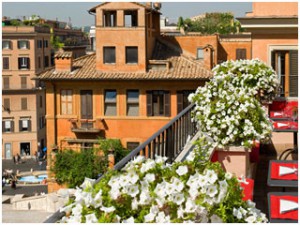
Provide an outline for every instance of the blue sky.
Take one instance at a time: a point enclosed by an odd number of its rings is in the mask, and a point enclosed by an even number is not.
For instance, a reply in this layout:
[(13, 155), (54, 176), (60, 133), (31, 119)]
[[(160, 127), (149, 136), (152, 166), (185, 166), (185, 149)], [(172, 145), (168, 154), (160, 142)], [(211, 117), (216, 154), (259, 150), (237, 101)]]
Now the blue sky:
[[(94, 16), (91, 15), (86, 11), (102, 2), (97, 1), (81, 2), (68, 1), (62, 2), (37, 2), (39, 1), (31, 2), (14, 2), (10, 1), (2, 3), (2, 16), (8, 16), (12, 18), (15, 18), (23, 16), (38, 15), (46, 19), (51, 19), (55, 20), (56, 18), (60, 21), (68, 22), (70, 16), (73, 26), (89, 26), (94, 24)], [(252, 11), (252, 2), (223, 2), (174, 2), (168, 1), (166, 2), (162, 2), (162, 10), (161, 8), (162, 15), (169, 18), (170, 22), (177, 22), (179, 16), (186, 18), (208, 12), (230, 12), (234, 13), (235, 17), (243, 17), (246, 12)]]

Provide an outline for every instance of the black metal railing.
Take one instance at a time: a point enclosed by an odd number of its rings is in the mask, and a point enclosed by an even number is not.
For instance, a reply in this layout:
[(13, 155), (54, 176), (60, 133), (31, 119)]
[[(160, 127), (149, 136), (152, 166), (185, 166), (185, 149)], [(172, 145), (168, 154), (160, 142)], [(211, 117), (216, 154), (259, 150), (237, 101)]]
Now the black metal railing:
[(169, 164), (173, 162), (183, 149), (188, 139), (195, 135), (196, 131), (196, 125), (191, 120), (191, 112), (194, 108), (194, 104), (191, 104), (180, 113), (167, 124), (154, 134), (147, 140), (131, 152), (114, 166), (114, 170), (119, 170), (124, 167), (127, 163), (135, 157), (139, 155), (143, 155), (147, 158), (154, 158), (155, 155), (164, 156), (168, 157)]
[[(181, 152), (189, 139), (190, 141), (197, 131), (196, 124), (192, 122), (191, 117), (191, 113), (195, 105), (196, 104), (191, 104), (181, 112), (179, 114), (143, 143), (131, 152), (114, 166), (113, 170), (118, 170), (122, 169), (125, 165), (135, 157), (139, 155), (143, 155), (147, 158), (154, 158), (155, 155), (164, 156), (168, 157), (168, 162), (172, 163)], [(58, 211), (51, 216), (43, 223), (54, 223), (61, 219), (65, 214)], [(96, 184), (101, 180), (103, 176), (102, 176), (96, 180)]]

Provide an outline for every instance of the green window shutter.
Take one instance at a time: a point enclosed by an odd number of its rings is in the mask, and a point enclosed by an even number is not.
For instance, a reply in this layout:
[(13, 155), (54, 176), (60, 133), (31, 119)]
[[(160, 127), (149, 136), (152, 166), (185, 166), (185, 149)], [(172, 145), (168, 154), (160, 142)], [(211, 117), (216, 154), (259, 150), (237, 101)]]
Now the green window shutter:
[(164, 114), (167, 118), (168, 117), (171, 115), (170, 100), (170, 92), (168, 91), (167, 90), (164, 94)]
[(290, 67), (289, 82), (289, 96), (292, 97), (298, 97), (298, 52), (297, 50), (293, 50), (291, 51), (290, 52), (290, 56), (289, 63)]
[(153, 116), (153, 108), (152, 101), (153, 103), (152, 96), (152, 91), (147, 91), (146, 94), (147, 110), (147, 116)]

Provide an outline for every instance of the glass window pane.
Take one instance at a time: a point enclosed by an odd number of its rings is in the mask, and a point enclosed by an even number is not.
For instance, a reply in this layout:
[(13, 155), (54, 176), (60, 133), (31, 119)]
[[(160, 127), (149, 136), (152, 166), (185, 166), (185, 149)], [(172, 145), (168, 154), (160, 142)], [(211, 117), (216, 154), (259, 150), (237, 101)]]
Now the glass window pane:
[(130, 116), (139, 116), (139, 105), (137, 104), (128, 104), (127, 107), (127, 115)]
[(116, 91), (105, 91), (105, 102), (116, 102), (116, 95), (117, 95)]
[(197, 59), (203, 59), (204, 57), (203, 49), (202, 48), (198, 48), (197, 51)]
[(116, 105), (114, 104), (105, 104), (105, 116), (116, 116)]
[(28, 120), (22, 120), (22, 127), (24, 128), (28, 128)]
[(115, 47), (104, 47), (104, 63), (115, 63), (116, 61)]
[(5, 121), (5, 129), (10, 129), (11, 127), (11, 121)]
[(127, 101), (130, 102), (138, 102), (139, 100), (139, 91), (131, 90), (133, 91), (127, 91)]
[(126, 47), (126, 63), (138, 63), (138, 48), (136, 47)]

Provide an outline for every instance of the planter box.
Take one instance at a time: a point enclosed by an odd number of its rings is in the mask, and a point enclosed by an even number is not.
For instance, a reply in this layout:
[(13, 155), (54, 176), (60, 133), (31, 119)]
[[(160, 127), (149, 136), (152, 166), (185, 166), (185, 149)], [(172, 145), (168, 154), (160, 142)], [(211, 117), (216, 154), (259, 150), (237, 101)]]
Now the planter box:
[(215, 149), (213, 154), (210, 160), (214, 162), (218, 161), (222, 166), (225, 171), (235, 174), (238, 177), (244, 176), (245, 177), (251, 177), (250, 158), (251, 149), (240, 146), (231, 146), (220, 149), (218, 148)]

